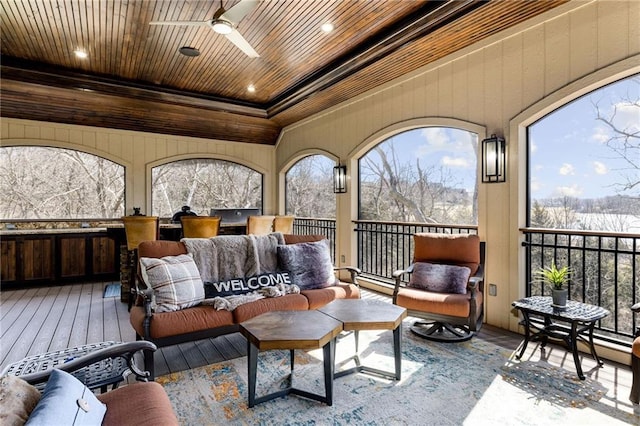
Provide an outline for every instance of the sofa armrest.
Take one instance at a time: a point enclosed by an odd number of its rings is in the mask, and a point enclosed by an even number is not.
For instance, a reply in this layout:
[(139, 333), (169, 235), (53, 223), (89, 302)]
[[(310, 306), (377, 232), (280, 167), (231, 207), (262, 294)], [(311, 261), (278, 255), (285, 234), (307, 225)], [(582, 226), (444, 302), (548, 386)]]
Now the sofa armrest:
[(333, 268), (334, 272), (339, 272), (337, 271), (345, 270), (349, 272), (350, 273), (351, 281), (353, 284), (359, 287), (359, 284), (357, 280), (357, 276), (361, 275), (361, 270), (358, 268), (350, 266), (345, 266), (343, 267), (335, 267)]
[[(60, 365), (55, 368), (70, 373), (105, 359), (121, 357), (125, 359), (129, 368), (133, 374), (135, 374), (138, 380), (147, 381), (150, 375), (149, 372), (139, 370), (134, 361), (134, 354), (139, 351), (146, 350), (154, 351), (157, 349), (156, 345), (148, 341), (137, 341), (113, 345), (87, 354), (78, 358)], [(52, 371), (50, 370), (23, 375), (19, 377), (31, 384), (35, 384), (47, 382)]]

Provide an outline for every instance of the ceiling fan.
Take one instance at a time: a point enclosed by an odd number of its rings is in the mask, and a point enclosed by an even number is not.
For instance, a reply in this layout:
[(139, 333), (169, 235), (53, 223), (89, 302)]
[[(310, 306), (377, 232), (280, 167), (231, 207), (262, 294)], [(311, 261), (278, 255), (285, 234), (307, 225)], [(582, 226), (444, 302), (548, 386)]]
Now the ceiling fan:
[(223, 35), (248, 56), (252, 58), (256, 58), (260, 56), (254, 49), (242, 36), (236, 29), (239, 22), (257, 6), (260, 0), (242, 0), (228, 10), (225, 10), (221, 1), (221, 6), (215, 13), (211, 20), (203, 21), (156, 21), (150, 22), (150, 25), (175, 25), (198, 26), (210, 26), (215, 32)]

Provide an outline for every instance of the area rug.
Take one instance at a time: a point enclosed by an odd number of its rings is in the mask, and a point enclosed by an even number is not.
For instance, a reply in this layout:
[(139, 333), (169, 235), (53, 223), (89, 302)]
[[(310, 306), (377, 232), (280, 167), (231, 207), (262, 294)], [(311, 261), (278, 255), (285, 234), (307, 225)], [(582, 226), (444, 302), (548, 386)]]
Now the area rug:
[(118, 282), (118, 284), (108, 284), (105, 288), (103, 295), (103, 298), (116, 297), (120, 297), (121, 291), (121, 286)]
[[(640, 424), (640, 417), (618, 409), (604, 402), (607, 391), (596, 380), (579, 380), (572, 371), (564, 370), (543, 362), (516, 362), (512, 352), (478, 339), (456, 344), (429, 342), (411, 335), (406, 324), (403, 336), (402, 380), (394, 381), (360, 373), (337, 378), (334, 383), (334, 398), (332, 406), (291, 395), (263, 403), (249, 409), (247, 405), (247, 357), (241, 358), (156, 378), (167, 392), (181, 425), (436, 425), (488, 424), (495, 425), (591, 425)], [(256, 397), (290, 385), (290, 378), (296, 387), (314, 393), (324, 394), (322, 352), (315, 350), (310, 352), (296, 351), (293, 377), (289, 377), (288, 351), (268, 351), (259, 353)], [(361, 359), (363, 364), (389, 371), (394, 369), (391, 332), (360, 332)], [(354, 353), (353, 335), (343, 335), (337, 345), (336, 358), (340, 369), (353, 365), (347, 359)]]

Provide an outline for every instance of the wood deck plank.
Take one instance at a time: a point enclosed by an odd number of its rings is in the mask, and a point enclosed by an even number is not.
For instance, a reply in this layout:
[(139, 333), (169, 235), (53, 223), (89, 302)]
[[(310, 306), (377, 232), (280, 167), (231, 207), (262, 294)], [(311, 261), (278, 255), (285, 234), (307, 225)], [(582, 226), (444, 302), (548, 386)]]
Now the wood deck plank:
[[(63, 314), (67, 299), (68, 299), (71, 288), (66, 286), (60, 286), (57, 293), (53, 299), (49, 298), (52, 302), (49, 311), (32, 344), (29, 351), (28, 356), (48, 352), (55, 349), (51, 349), (52, 337), (59, 328), (59, 324)], [(58, 349), (65, 349), (63, 347)]]
[(3, 363), (11, 363), (19, 360), (27, 356), (40, 328), (45, 320), (48, 313), (53, 304), (55, 297), (59, 291), (59, 287), (53, 287), (49, 288), (39, 288), (22, 311), (19, 317), (7, 334), (2, 337), (3, 346), (6, 341), (10, 346), (10, 351), (3, 360)]
[(80, 287), (80, 295), (76, 309), (76, 314), (74, 320), (73, 327), (71, 328), (69, 338), (69, 347), (74, 347), (83, 345), (91, 342), (88, 339), (88, 325), (91, 299), (93, 289), (91, 285), (85, 284), (78, 284)]
[(59, 322), (58, 327), (55, 331), (52, 337), (49, 351), (59, 350), (71, 347), (70, 342), (71, 331), (73, 328), (78, 306), (80, 302), (80, 298), (82, 291), (82, 286), (76, 285), (72, 285), (70, 289), (61, 318)]

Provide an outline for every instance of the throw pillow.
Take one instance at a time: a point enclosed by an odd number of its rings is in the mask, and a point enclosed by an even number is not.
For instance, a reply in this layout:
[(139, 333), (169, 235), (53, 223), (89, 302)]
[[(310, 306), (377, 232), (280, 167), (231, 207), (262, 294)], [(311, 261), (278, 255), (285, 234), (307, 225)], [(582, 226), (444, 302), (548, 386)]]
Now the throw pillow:
[(329, 243), (327, 239), (315, 242), (282, 245), (278, 246), (278, 263), (281, 270), (288, 271), (290, 275), (292, 284), (296, 285), (302, 290), (324, 288), (336, 284), (337, 280), (334, 273), (329, 248)]
[(279, 284), (291, 284), (289, 273), (285, 272), (276, 272), (245, 278), (238, 278), (217, 282), (204, 282), (205, 299), (220, 297), (225, 297), (235, 295), (240, 295), (262, 289), (262, 288), (275, 286)]
[(446, 293), (467, 294), (467, 285), (470, 275), (470, 268), (461, 266), (442, 264), (434, 264), (423, 262), (416, 262), (414, 265), (414, 271), (411, 275), (409, 286), (435, 292)]
[(198, 305), (204, 298), (204, 287), (197, 267), (190, 253), (176, 256), (168, 256), (160, 258), (140, 258), (141, 272), (145, 283), (154, 290), (156, 312), (171, 312)]
[(25, 424), (29, 426), (44, 425), (101, 425), (106, 412), (106, 406), (98, 400), (91, 390), (70, 374), (54, 368), (52, 371), (41, 398)]
[(24, 424), (41, 397), (40, 393), (35, 387), (23, 380), (15, 376), (8, 375), (0, 378), (0, 424), (6, 426), (20, 426)]

